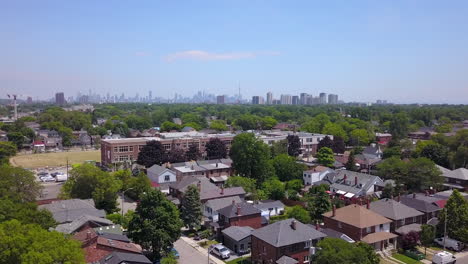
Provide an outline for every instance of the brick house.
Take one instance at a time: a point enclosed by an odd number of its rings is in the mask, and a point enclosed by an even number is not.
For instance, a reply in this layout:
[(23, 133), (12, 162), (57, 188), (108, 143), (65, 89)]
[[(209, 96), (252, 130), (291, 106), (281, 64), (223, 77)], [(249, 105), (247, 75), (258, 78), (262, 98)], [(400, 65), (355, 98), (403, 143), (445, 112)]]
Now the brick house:
[(450, 170), (445, 168), (438, 165), (436, 165), (441, 172), (442, 172), (442, 176), (444, 177), (444, 181), (443, 185), (451, 189), (455, 188), (460, 190), (463, 191), (468, 191), (468, 169), (464, 168), (459, 168), (455, 170)]
[(435, 204), (435, 197), (432, 201), (433, 198), (424, 194), (419, 194), (413, 193), (415, 194), (410, 194), (401, 196), (400, 201), (403, 204), (407, 206), (417, 210), (423, 213), (422, 218), (422, 224), (429, 224), (433, 221), (436, 220), (438, 215), (442, 208)]
[(397, 239), (396, 241), (397, 235), (390, 232), (390, 225), (392, 221), (362, 206), (356, 204), (352, 204), (338, 209), (334, 207), (332, 211), (323, 214), (324, 227), (338, 231), (343, 233), (355, 241), (362, 241), (368, 243), (377, 250), (381, 250), (388, 247), (392, 242), (396, 248)]
[(274, 263), (281, 264), (302, 264), (309, 263), (311, 255), (315, 254), (313, 246), (320, 240), (327, 236), (319, 231), (294, 219), (287, 219), (263, 227), (252, 232), (251, 241), (251, 259), (253, 264), (270, 264)]
[[(392, 199), (383, 199), (381, 200), (370, 203), (370, 210), (383, 216), (391, 220), (390, 229), (391, 232), (394, 232), (404, 226), (412, 225), (410, 226), (416, 230), (421, 226), (422, 222), (423, 213)], [(404, 228), (405, 230), (409, 230), (408, 228)]]
[(245, 202), (237, 203), (233, 202), (232, 204), (219, 210), (218, 211), (218, 223), (221, 229), (223, 229), (232, 226), (249, 226), (255, 229), (262, 227), (261, 214), (261, 210), (257, 209), (251, 204)]

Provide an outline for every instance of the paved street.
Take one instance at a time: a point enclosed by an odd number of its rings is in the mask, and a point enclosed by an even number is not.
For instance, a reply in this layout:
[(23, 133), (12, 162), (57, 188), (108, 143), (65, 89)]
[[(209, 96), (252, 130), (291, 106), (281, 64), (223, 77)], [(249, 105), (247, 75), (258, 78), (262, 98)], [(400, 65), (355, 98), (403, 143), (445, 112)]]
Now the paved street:
[(174, 245), (176, 249), (179, 253), (180, 257), (178, 261), (179, 264), (207, 264), (208, 259), (206, 255), (194, 248), (190, 245), (181, 239), (180, 239), (176, 241)]
[[(463, 255), (460, 257), (461, 256), (457, 256), (457, 262), (455, 263), (460, 264), (468, 264), (468, 252), (465, 252), (461, 254), (460, 255)], [(456, 254), (458, 255), (459, 255), (459, 254)]]

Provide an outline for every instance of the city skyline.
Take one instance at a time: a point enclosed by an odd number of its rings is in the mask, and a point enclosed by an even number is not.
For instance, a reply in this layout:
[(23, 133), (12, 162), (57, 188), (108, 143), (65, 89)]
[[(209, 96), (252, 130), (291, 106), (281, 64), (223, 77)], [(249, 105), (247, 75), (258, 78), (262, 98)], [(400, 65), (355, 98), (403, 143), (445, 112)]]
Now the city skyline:
[(400, 0), (388, 2), (366, 0), (359, 2), (319, 2), (300, 1), (286, 4), (280, 1), (257, 2), (245, 1), (208, 1), (200, 3), (182, 3), (143, 1), (138, 3), (122, 2), (110, 6), (106, 3), (91, 1), (67, 2), (47, 0), (39, 2), (26, 2), (10, 1), (3, 3), (0, 12), (3, 22), (0, 27), (4, 41), (0, 50), (0, 80), (1, 98), (13, 94), (45, 100), (60, 92), (71, 95), (91, 89), (96, 94), (146, 94), (150, 89), (154, 98), (173, 98), (175, 94), (188, 97), (200, 90), (212, 95), (237, 94), (239, 82), (243, 99), (271, 91), (275, 94), (297, 94), (304, 92), (315, 94), (320, 91), (339, 95), (345, 101), (373, 102), (382, 98), (397, 103), (468, 103), (468, 76), (465, 72), (468, 67), (468, 29), (465, 25), (468, 3), (464, 1), (453, 1), (449, 4), (438, 1), (410, 1)]

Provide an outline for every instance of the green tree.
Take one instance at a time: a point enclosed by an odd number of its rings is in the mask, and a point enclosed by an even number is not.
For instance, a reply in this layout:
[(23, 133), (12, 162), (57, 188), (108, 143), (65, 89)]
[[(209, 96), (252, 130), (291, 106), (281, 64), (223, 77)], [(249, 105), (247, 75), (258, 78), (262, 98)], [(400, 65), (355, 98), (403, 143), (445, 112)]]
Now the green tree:
[(289, 135), (287, 136), (288, 148), (288, 154), (291, 156), (296, 157), (300, 155), (301, 153), (301, 148), (300, 150), (301, 145), (300, 141), (299, 136), (295, 135)]
[(6, 142), (0, 141), (0, 165), (9, 163), (9, 158), (15, 156), (17, 151), (17, 149), (16, 145), (11, 142)]
[(468, 229), (466, 228), (468, 225), (468, 202), (460, 193), (457, 189), (454, 189), (452, 194), (449, 198), (443, 210), (438, 215), (439, 222), (437, 226), (437, 230), (439, 234), (444, 234), (445, 221), (447, 220), (446, 228), (446, 232), (449, 237), (463, 242), (468, 244)]
[(35, 224), (23, 224), (16, 220), (10, 220), (0, 224), (0, 263), (16, 263), (35, 264), (58, 263), (85, 263), (84, 253), (79, 242), (64, 236), (64, 234), (54, 231), (48, 231)]
[(423, 224), (421, 226), (420, 241), (422, 245), (423, 245), (425, 249), (425, 253), (423, 254), (426, 254), (426, 249), (432, 245), (434, 240), (436, 237), (435, 227), (431, 225)]
[(384, 187), (382, 191), (381, 199), (382, 198), (392, 198), (395, 193), (395, 189), (391, 183), (387, 183)]
[(311, 221), (310, 215), (309, 214), (307, 210), (306, 210), (302, 207), (298, 205), (291, 207), (286, 209), (286, 214), (288, 218), (293, 218), (305, 224), (309, 224)]
[(408, 190), (415, 191), (421, 191), (433, 188), (438, 189), (443, 182), (442, 172), (435, 166), (434, 162), (426, 158), (418, 158), (410, 160), (411, 161), (406, 164), (407, 168), (407, 174), (403, 179), (406, 186)]
[(23, 134), (19, 132), (10, 132), (12, 133), (8, 133), (7, 136), (9, 141), (15, 144), (18, 149), (22, 148), (24, 143), (25, 143), (25, 139)]
[(319, 150), (324, 147), (331, 148), (333, 148), (333, 140), (331, 140), (329, 136), (325, 136), (318, 144), (317, 146), (317, 150)]
[(183, 224), (180, 219), (179, 212), (174, 204), (166, 198), (164, 194), (157, 190), (152, 190), (143, 195), (140, 202), (137, 206), (135, 214), (130, 222), (128, 230), (129, 236), (134, 242), (139, 244), (146, 250), (150, 250), (155, 258), (158, 258), (168, 253), (174, 242), (180, 237)]
[(314, 262), (322, 264), (334, 264), (338, 263), (357, 264), (378, 264), (380, 260), (379, 259), (375, 252), (370, 246), (360, 242), (356, 243), (349, 243), (341, 239), (333, 238), (326, 238), (321, 240), (317, 245), (320, 249), (315, 256)]
[(406, 137), (409, 131), (409, 119), (406, 113), (402, 112), (393, 115), (389, 126), (390, 131), (388, 131), (392, 134), (392, 138), (397, 139), (402, 139)]
[(448, 153), (448, 149), (445, 147), (439, 144), (433, 143), (435, 144), (430, 144), (423, 147), (420, 153), (420, 156), (423, 157), (427, 158), (431, 160), (437, 164), (444, 167), (448, 167), (449, 166)]
[(129, 190), (124, 194), (134, 200), (139, 200), (143, 194), (150, 191), (151, 189), (151, 182), (147, 175), (142, 172), (141, 172), (135, 177), (131, 177), (127, 183), (126, 187), (122, 187), (122, 191)]
[(44, 209), (38, 210), (37, 204), (33, 202), (19, 202), (7, 199), (0, 199), (0, 222), (8, 221), (15, 219), (19, 221), (24, 225), (29, 224), (35, 224), (40, 225), (43, 229), (48, 229), (51, 227), (55, 227), (56, 223), (51, 214), (50, 211)]
[(309, 200), (307, 205), (311, 219), (318, 220), (322, 220), (322, 214), (327, 212), (331, 210), (332, 209), (332, 205), (330, 197), (326, 192), (328, 189), (317, 190), (319, 191), (316, 194), (312, 194)]
[(331, 149), (327, 147), (322, 147), (317, 154), (317, 156), (318, 162), (324, 166), (329, 167), (333, 167), (335, 159), (334, 158), (332, 149)]
[(354, 150), (352, 151), (351, 151), (347, 161), (345, 165), (345, 168), (348, 170), (353, 171), (357, 171), (358, 169), (356, 165), (355, 154)]
[(239, 176), (230, 176), (226, 182), (226, 187), (241, 187), (248, 193), (255, 193), (256, 191), (256, 181), (255, 179)]
[(402, 150), (401, 152), (401, 147), (397, 146), (392, 146), (394, 147), (389, 147), (384, 150), (383, 153), (383, 159), (384, 159), (395, 156), (399, 158), (400, 156), (401, 158)]
[(276, 178), (272, 178), (267, 180), (262, 184), (262, 189), (265, 193), (269, 199), (278, 200), (282, 200), (285, 196), (285, 187), (283, 183), (279, 180)]
[(270, 116), (266, 116), (260, 119), (260, 124), (261, 128), (265, 130), (269, 130), (271, 129), (278, 123), (276, 119)]
[(207, 158), (210, 159), (222, 159), (227, 157), (227, 148), (224, 142), (222, 141), (218, 138), (210, 138), (210, 140), (206, 143), (205, 148), (207, 154)]
[(127, 229), (129, 225), (129, 224), (133, 217), (135, 213), (133, 210), (128, 210), (126, 214), (125, 212), (123, 218), (121, 213), (116, 213), (108, 214), (107, 213), (106, 218), (110, 220), (114, 223), (116, 224), (120, 224), (123, 228)]
[(281, 141), (276, 141), (272, 143), (270, 149), (272, 159), (273, 158), (281, 154), (287, 154), (288, 152), (288, 144), (287, 140), (279, 140)]
[(188, 149), (186, 153), (185, 154), (185, 160), (190, 161), (194, 161), (198, 160), (201, 156), (201, 154), (197, 145), (195, 144), (191, 144)]
[(266, 179), (272, 175), (273, 169), (269, 161), (270, 156), (269, 147), (260, 140), (256, 138), (254, 134), (250, 133), (243, 133), (234, 137), (230, 152), (230, 156), (233, 161), (233, 169), (241, 176), (242, 176), (256, 179), (259, 186)]
[(144, 166), (148, 168), (155, 164), (160, 165), (167, 161), (167, 155), (166, 151), (163, 146), (159, 141), (152, 140), (152, 141), (147, 142), (145, 146), (141, 149), (138, 155), (137, 162), (139, 164)]
[(348, 136), (346, 132), (342, 127), (340, 124), (330, 122), (325, 125), (322, 131), (323, 134), (327, 135), (331, 135), (334, 137), (339, 137), (346, 141), (348, 140)]
[(40, 184), (37, 182), (35, 177), (32, 172), (18, 167), (13, 167), (5, 164), (0, 166), (0, 198), (6, 198), (22, 202), (32, 202), (36, 200), (36, 197), (38, 197), (42, 188)]
[(174, 130), (176, 131), (180, 130), (181, 127), (179, 125), (169, 121), (164, 121), (161, 125), (160, 130), (161, 128), (161, 131), (169, 132)]
[(202, 212), (202, 205), (200, 201), (200, 196), (198, 188), (194, 185), (190, 185), (187, 190), (182, 199), (181, 204), (181, 218), (184, 222), (185, 226), (189, 228), (189, 230), (197, 229), (200, 227), (203, 215)]
[(360, 146), (367, 145), (369, 144), (371, 139), (370, 138), (368, 132), (364, 129), (354, 129), (350, 134), (350, 138), (353, 145)]
[(225, 121), (223, 120), (213, 120), (210, 124), (210, 129), (212, 129), (218, 131), (227, 131), (228, 129), (228, 128)]
[(294, 157), (292, 157), (286, 154), (281, 154), (272, 159), (272, 163), (275, 170), (276, 176), (282, 181), (287, 181), (295, 179), (301, 179), (303, 171), (306, 170), (306, 166), (302, 164), (297, 163)]
[(169, 118), (165, 110), (161, 109), (158, 109), (153, 112), (151, 116), (153, 124), (153, 125), (158, 126), (160, 126), (164, 123), (162, 122), (168, 121)]

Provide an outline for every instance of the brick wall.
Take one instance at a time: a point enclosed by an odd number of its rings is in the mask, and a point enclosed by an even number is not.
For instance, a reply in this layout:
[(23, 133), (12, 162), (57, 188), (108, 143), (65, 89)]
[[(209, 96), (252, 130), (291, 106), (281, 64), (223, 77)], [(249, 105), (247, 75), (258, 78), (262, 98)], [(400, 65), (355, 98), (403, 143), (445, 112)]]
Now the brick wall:
[(229, 219), (229, 222), (225, 222), (225, 224), (224, 228), (226, 228), (230, 226), (249, 226), (255, 229), (262, 227), (261, 222), (261, 215), (259, 212), (258, 214), (235, 217)]
[(251, 259), (254, 264), (267, 264), (274, 263), (280, 258), (284, 255), (288, 256), (295, 259), (300, 263), (297, 264), (304, 264), (304, 257), (309, 256), (309, 248), (305, 248), (305, 243), (299, 243), (294, 246), (290, 245), (279, 248), (275, 247), (264, 241), (253, 236), (252, 235), (251, 241), (252, 245), (251, 252)]
[(354, 226), (349, 225), (345, 223), (340, 222), (341, 223), (341, 229), (340, 227), (338, 223), (339, 223), (339, 221), (329, 217), (324, 217), (323, 222), (324, 220), (324, 227), (332, 229), (343, 233), (347, 235), (356, 241), (360, 241), (362, 237), (366, 236), (365, 229), (361, 230), (361, 229)]

